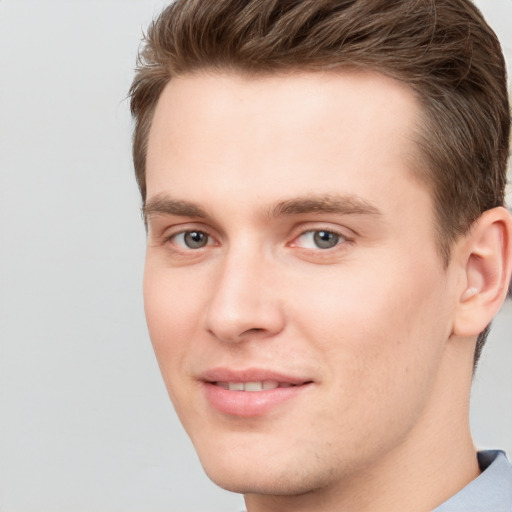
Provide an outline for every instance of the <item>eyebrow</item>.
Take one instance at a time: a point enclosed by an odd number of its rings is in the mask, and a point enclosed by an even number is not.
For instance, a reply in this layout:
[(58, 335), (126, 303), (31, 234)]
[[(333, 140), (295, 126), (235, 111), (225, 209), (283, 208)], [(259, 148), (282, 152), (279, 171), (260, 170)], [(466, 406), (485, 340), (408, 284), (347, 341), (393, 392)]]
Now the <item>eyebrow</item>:
[[(331, 213), (346, 215), (365, 215), (378, 216), (382, 213), (377, 207), (356, 195), (310, 195), (281, 201), (269, 209), (267, 213), (269, 218), (304, 214)], [(201, 219), (211, 218), (204, 209), (195, 203), (183, 200), (179, 200), (159, 195), (150, 199), (142, 208), (142, 213), (145, 224), (150, 217), (158, 215), (171, 215), (185, 217), (193, 217)]]
[(152, 197), (147, 203), (145, 203), (141, 209), (144, 222), (147, 224), (148, 218), (158, 215), (170, 215), (186, 217), (196, 217), (202, 219), (209, 218), (209, 215), (198, 205), (192, 202), (173, 199), (166, 196), (159, 196)]
[(380, 210), (374, 205), (356, 195), (309, 195), (302, 197), (294, 198), (277, 203), (269, 212), (269, 216), (273, 217), (313, 213), (332, 213), (346, 215), (365, 215), (378, 216), (382, 214)]

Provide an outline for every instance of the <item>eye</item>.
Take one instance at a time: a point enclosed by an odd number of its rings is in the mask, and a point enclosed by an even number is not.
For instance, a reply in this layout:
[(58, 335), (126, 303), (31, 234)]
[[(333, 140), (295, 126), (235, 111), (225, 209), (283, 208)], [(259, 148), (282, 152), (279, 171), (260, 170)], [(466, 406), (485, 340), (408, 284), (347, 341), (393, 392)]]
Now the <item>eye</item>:
[(182, 248), (187, 249), (200, 249), (206, 246), (210, 243), (210, 239), (209, 235), (201, 231), (195, 230), (186, 231), (176, 234), (171, 237), (171, 241), (176, 245)]
[(304, 233), (297, 238), (297, 245), (307, 249), (329, 249), (334, 247), (340, 243), (347, 240), (341, 235), (332, 231), (324, 230), (312, 230)]

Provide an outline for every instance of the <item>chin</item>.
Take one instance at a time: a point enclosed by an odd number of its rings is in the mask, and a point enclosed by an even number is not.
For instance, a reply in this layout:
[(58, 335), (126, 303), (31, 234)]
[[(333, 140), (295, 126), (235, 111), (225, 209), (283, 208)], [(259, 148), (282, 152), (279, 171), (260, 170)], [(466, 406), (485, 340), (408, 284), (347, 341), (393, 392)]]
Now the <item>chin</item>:
[(253, 494), (283, 496), (301, 495), (313, 492), (320, 488), (328, 486), (335, 472), (325, 467), (315, 466), (314, 461), (319, 459), (313, 454), (301, 454), (301, 450), (289, 450), (286, 454), (278, 456), (270, 451), (265, 453), (256, 448), (251, 452), (240, 453), (224, 448), (214, 452), (202, 453), (198, 450), (199, 458), (207, 476), (218, 486), (229, 491), (241, 494)]
[(309, 477), (313, 475), (292, 475), (274, 474), (265, 467), (261, 467), (253, 469), (250, 474), (241, 474), (236, 467), (234, 468), (220, 470), (216, 467), (213, 471), (205, 468), (206, 475), (218, 486), (228, 491), (245, 495), (250, 494), (281, 496), (296, 496), (306, 494), (326, 485), (325, 482), (319, 482), (317, 486)]

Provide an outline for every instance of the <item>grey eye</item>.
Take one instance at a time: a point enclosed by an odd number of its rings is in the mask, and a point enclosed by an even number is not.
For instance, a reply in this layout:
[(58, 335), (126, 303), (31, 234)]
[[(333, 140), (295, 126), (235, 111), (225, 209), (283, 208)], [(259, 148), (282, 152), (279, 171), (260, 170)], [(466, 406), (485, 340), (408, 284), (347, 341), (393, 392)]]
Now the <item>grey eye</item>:
[(315, 245), (319, 248), (324, 249), (328, 249), (333, 247), (337, 245), (340, 240), (340, 236), (335, 233), (327, 231), (319, 230), (321, 231), (313, 231), (313, 238)]
[(199, 231), (188, 231), (181, 234), (183, 237), (183, 242), (185, 246), (191, 249), (198, 249), (204, 247), (208, 244), (209, 237), (206, 233)]

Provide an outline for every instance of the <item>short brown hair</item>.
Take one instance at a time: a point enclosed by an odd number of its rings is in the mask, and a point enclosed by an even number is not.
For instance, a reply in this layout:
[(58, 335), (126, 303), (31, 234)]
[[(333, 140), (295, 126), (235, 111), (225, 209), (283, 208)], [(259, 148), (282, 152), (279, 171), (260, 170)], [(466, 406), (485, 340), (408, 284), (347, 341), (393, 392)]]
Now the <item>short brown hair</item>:
[[(451, 243), (467, 231), (484, 210), (504, 205), (510, 126), (510, 119), (504, 58), (497, 37), (470, 0), (176, 0), (165, 9), (150, 27), (141, 49), (135, 78), (130, 90), (132, 115), (135, 119), (133, 157), (137, 180), (144, 202), (146, 198), (145, 167), (148, 136), (154, 111), (162, 90), (173, 77), (202, 70), (229, 70), (246, 74), (262, 74), (298, 70), (309, 71), (353, 67), (379, 72), (406, 83), (415, 91), (422, 105), (422, 117), (417, 140), (422, 157), (421, 176), (432, 192), (438, 226), (439, 249), (446, 264), (449, 260)], [(488, 328), (479, 336), (475, 358), (477, 362), (487, 334)]]

